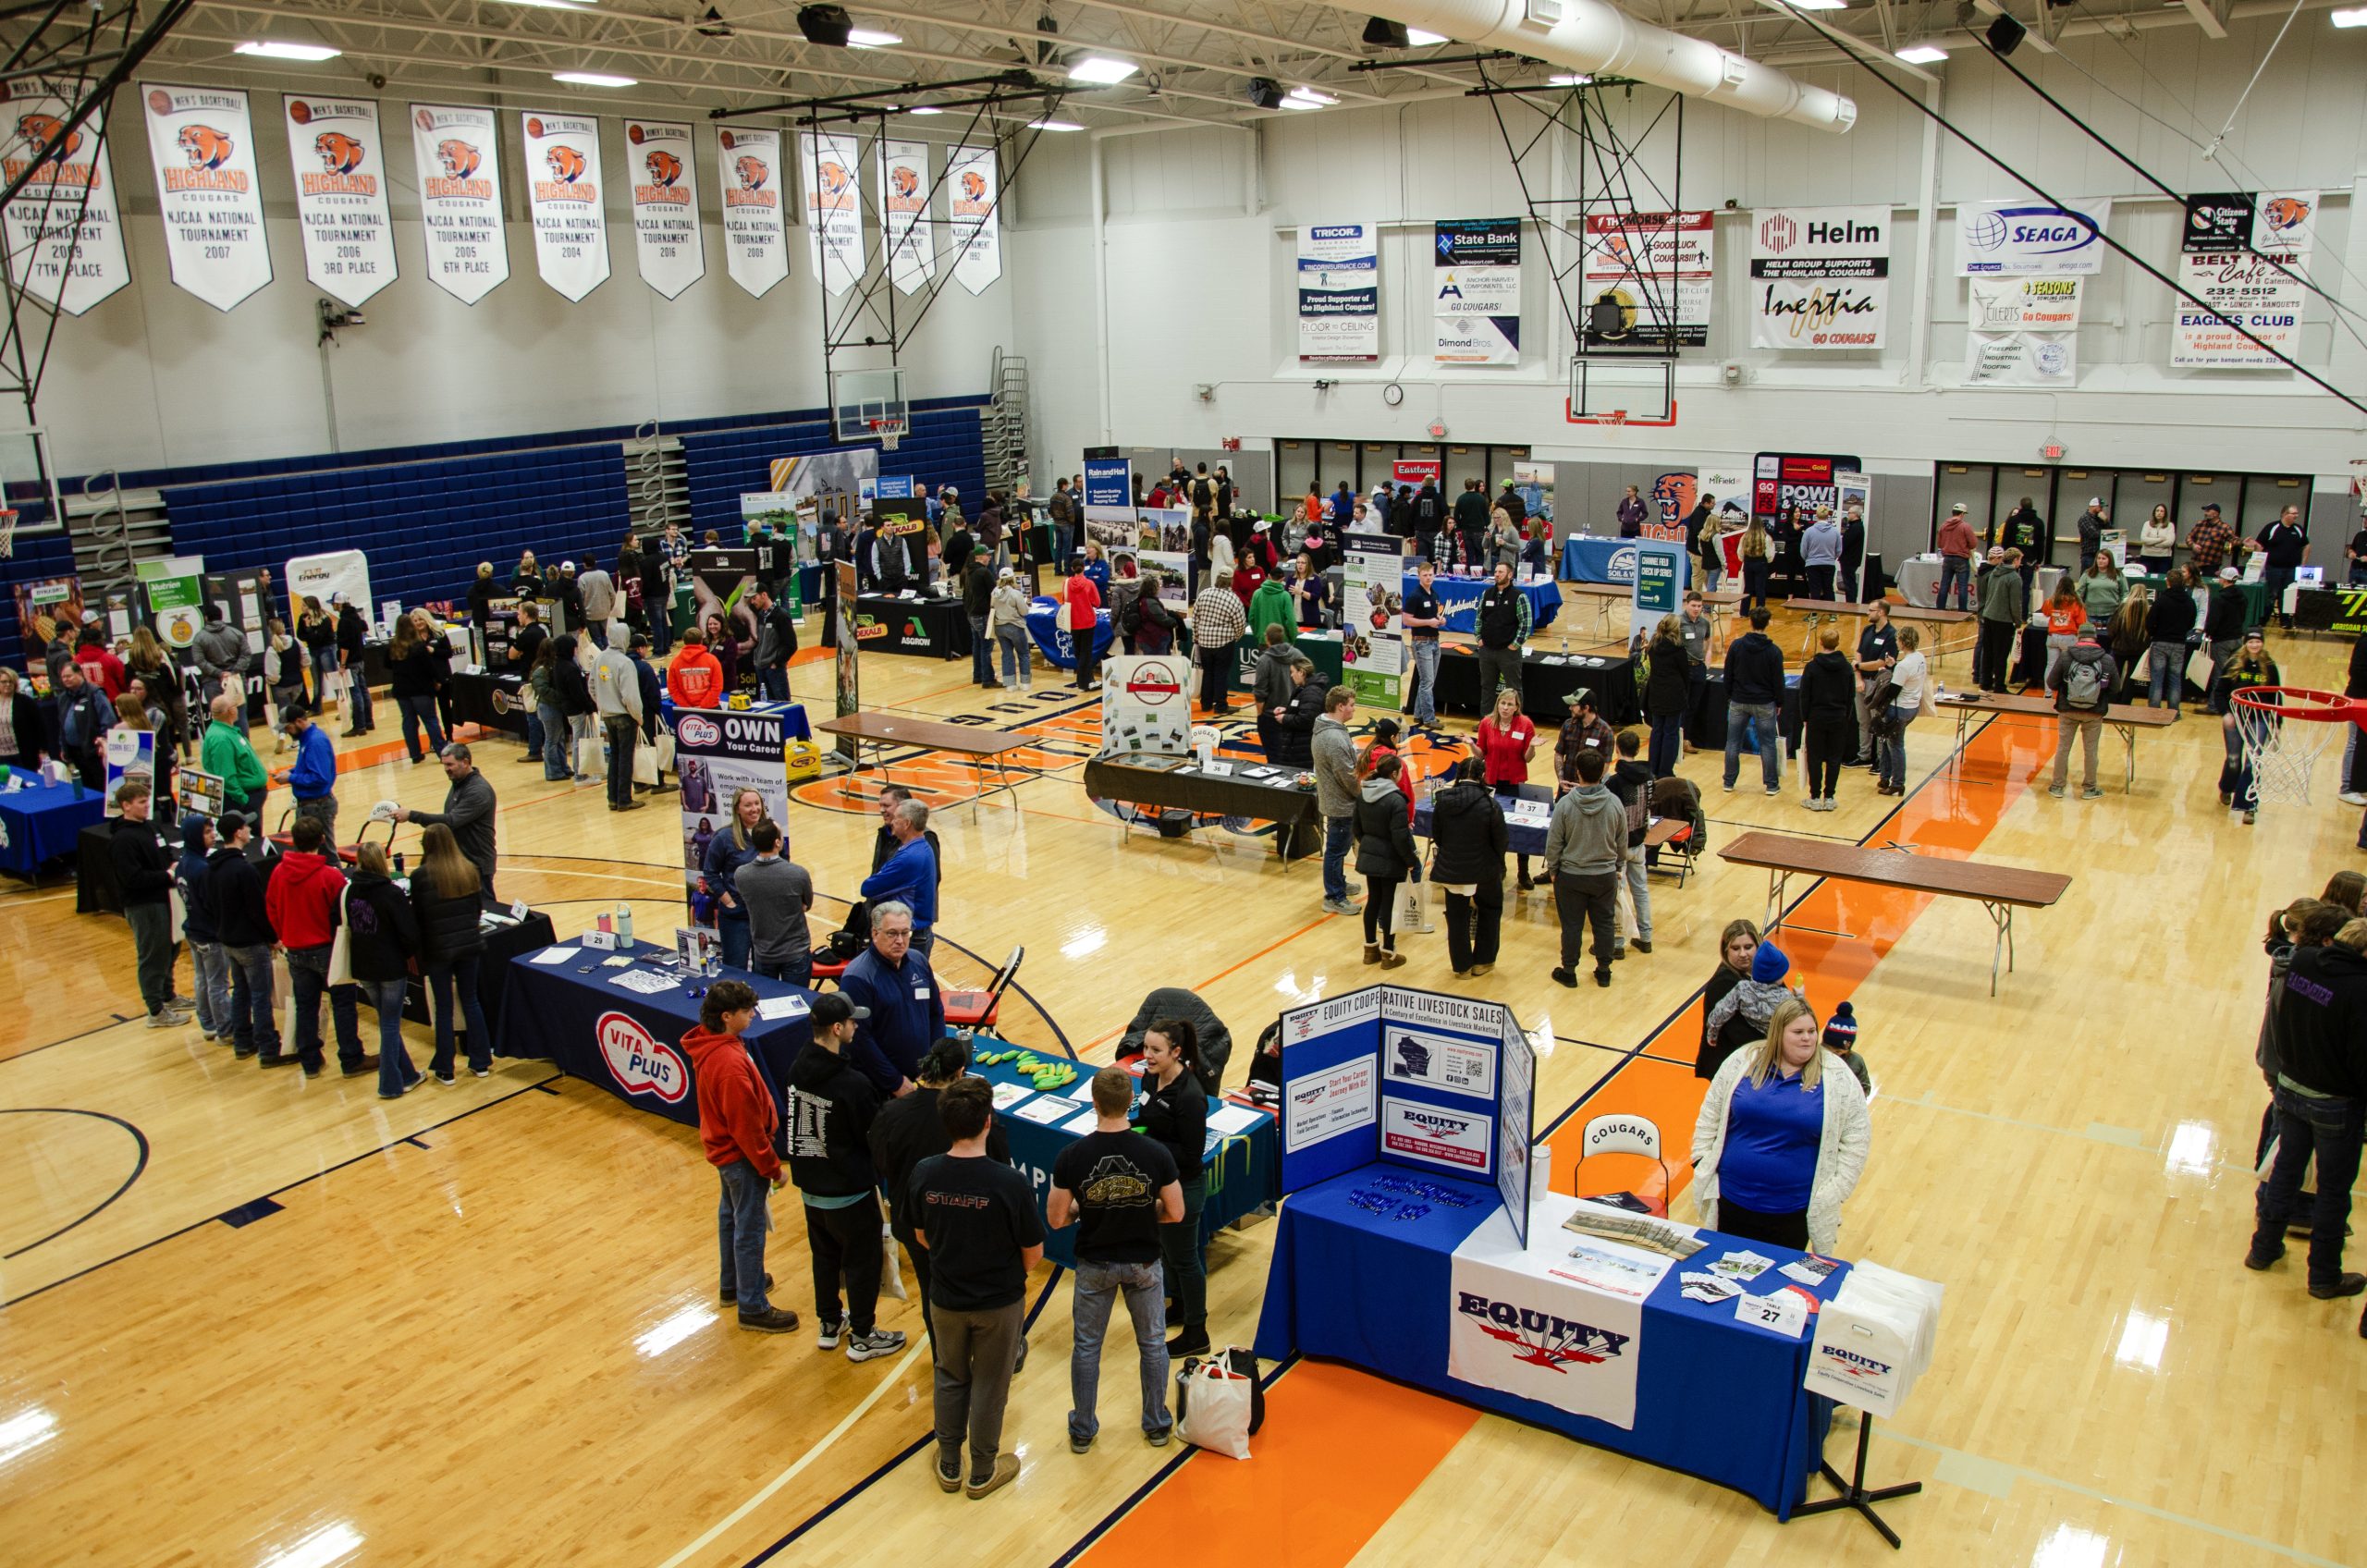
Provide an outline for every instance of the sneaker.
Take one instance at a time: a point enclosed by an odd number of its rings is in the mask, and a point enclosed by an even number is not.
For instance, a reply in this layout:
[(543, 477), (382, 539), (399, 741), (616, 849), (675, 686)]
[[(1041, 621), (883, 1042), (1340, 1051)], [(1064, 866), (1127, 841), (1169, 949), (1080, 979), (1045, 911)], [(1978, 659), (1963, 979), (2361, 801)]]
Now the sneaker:
[(1082, 1454), (1091, 1452), (1095, 1439), (1092, 1437), (1080, 1437), (1072, 1432), (1068, 1440), (1072, 1453)]
[(2060, 800), (2065, 798), (2066, 792), (2065, 787), (2061, 785), (2054, 785), (2049, 787), (2046, 792), (2052, 799)]
[(844, 1319), (822, 1319), (817, 1324), (818, 1336), (817, 1348), (827, 1351), (838, 1348), (844, 1332)]
[(1724, 782), (1722, 787), (1724, 792), (1730, 793), (1735, 791), (1735, 781), (1729, 780)]
[(448, 1087), (456, 1085), (456, 1078), (449, 1074), (435, 1074), (435, 1082), (441, 1086)]
[(2323, 1287), (2313, 1283), (2309, 1288), (2309, 1294), (2315, 1299), (2327, 1300), (2356, 1296), (2367, 1292), (2367, 1274), (2343, 1273), (2331, 1285)]
[(1358, 912), (1358, 908), (1354, 902), (1343, 900), (1327, 900), (1322, 902), (1321, 907), (1324, 913), (1338, 915), (1355, 915)]
[(149, 1015), (146, 1021), (146, 1026), (152, 1029), (162, 1029), (184, 1026), (190, 1022), (190, 1015), (168, 1007)]
[(632, 800), (614, 805), (613, 810), (621, 812), (644, 809), (647, 802), (638, 800)]
[(290, 1053), (263, 1054), (259, 1065), (263, 1069), (270, 1069), (295, 1066), (300, 1064), (300, 1058)]
[(2098, 787), (2091, 785), (2083, 787), (2080, 797), (2084, 800), (2093, 800), (2102, 798), (2103, 790)]
[(860, 1362), (894, 1354), (903, 1348), (906, 1342), (906, 1335), (901, 1330), (884, 1330), (876, 1329), (868, 1333), (853, 1333), (847, 1338), (847, 1357), (852, 1362)]
[(1650, 940), (1638, 938), (1631, 941), (1630, 945), (1634, 951), (1648, 955), (1652, 952), (1652, 945)]
[(1764, 793), (1770, 798), (1780, 798), (1782, 791), (1781, 787), (1768, 787)]
[(1594, 979), (1599, 987), (1607, 988), (1613, 984), (1613, 974), (1609, 968), (1597, 968), (1594, 973)]
[(490, 1066), (477, 1066), (472, 1064), (470, 1069), (472, 1075), (481, 1079), (490, 1077)]
[(793, 1311), (775, 1306), (755, 1315), (742, 1313), (738, 1315), (737, 1322), (742, 1329), (766, 1333), (782, 1333), (794, 1331), (799, 1326), (799, 1318)]
[(363, 1056), (351, 1062), (340, 1062), (341, 1076), (353, 1077), (375, 1072), (378, 1066), (378, 1057), (374, 1054)]
[(941, 1456), (933, 1468), (936, 1479), (941, 1490), (950, 1494), (962, 1490), (963, 1482), (957, 1454), (954, 1464), (949, 1468)]
[(1575, 988), (1577, 983), (1574, 972), (1567, 968), (1557, 967), (1551, 972), (1551, 978), (1557, 984), (1566, 987)]
[[(1146, 1440), (1153, 1447), (1163, 1448), (1169, 1445), (1172, 1433), (1171, 1426), (1161, 1427), (1146, 1432)], [(2367, 1318), (2362, 1318), (2361, 1337), (2367, 1337)]]
[(255, 1046), (238, 1047), (233, 1044), (234, 1060), (243, 1060), (254, 1059), (259, 1053)]
[(974, 1477), (963, 1488), (964, 1496), (972, 1500), (981, 1499), (1012, 1481), (1020, 1472), (1021, 1463), (1015, 1454), (1006, 1453), (998, 1456), (990, 1474), (982, 1479)]
[(2257, 819), (2256, 810), (2247, 809), (2242, 815), (2242, 823), (2246, 826), (2251, 826), (2255, 824)]
[(2367, 807), (2367, 794), (2346, 790), (2339, 793), (2337, 798), (2344, 804), (2361, 807)]
[[(719, 1292), (719, 1301), (725, 1305), (734, 1305), (737, 1299), (735, 1292), (726, 1289)], [(774, 1286), (774, 1277), (767, 1271), (764, 1282), (766, 1291), (769, 1292)]]
[(2249, 1249), (2243, 1260), (2244, 1266), (2250, 1270), (2260, 1271), (2267, 1269), (2284, 1257), (2287, 1249), (2280, 1243), (2273, 1253), (2263, 1254), (2256, 1248)]
[(196, 998), (176, 994), (168, 999), (167, 1006), (176, 1010), (193, 1012), (197, 1005)]

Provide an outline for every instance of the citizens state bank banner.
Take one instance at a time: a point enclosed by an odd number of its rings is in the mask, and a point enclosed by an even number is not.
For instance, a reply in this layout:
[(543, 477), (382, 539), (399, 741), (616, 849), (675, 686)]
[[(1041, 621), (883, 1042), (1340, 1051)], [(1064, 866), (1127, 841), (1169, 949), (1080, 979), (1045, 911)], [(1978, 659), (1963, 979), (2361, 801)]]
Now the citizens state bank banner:
[(734, 127), (717, 129), (719, 188), (721, 192), (728, 275), (750, 295), (760, 298), (788, 275), (781, 131)]
[(1892, 219), (1887, 206), (1801, 209), (1761, 209), (1751, 214), (1750, 305), (1753, 347), (1783, 349), (1839, 350), (1879, 349), (1884, 344)]
[(628, 120), (625, 124), (632, 188), (632, 207), (639, 269), (644, 281), (669, 300), (704, 276), (705, 268), (703, 236), (698, 206), (691, 128), (688, 124)]
[(35, 165), (33, 161), (62, 129), (71, 107), (63, 98), (41, 91), (17, 97), (5, 141), (0, 141), (0, 169), (7, 180), (26, 179), (19, 195), (7, 204), (5, 214), (6, 253), (9, 273), (28, 296), (77, 317), (126, 286), (129, 280), (117, 188), (106, 146), (104, 108), (94, 109), (81, 126), (67, 133), (58, 153)]
[(524, 162), (529, 187), (529, 212), (534, 232), (538, 271), (544, 281), (570, 301), (580, 301), (610, 276), (603, 203), (605, 188), (595, 117), (525, 111), (521, 114)]
[(339, 100), (288, 94), (283, 99), (309, 282), (341, 302), (356, 308), (397, 277), (377, 106), (374, 101)]
[(272, 281), (273, 274), (265, 239), (247, 93), (236, 90), (141, 85), (173, 283), (221, 311), (229, 311)]
[(2321, 192), (2314, 190), (2188, 196), (2177, 281), (2207, 308), (2178, 301), (2171, 360), (2174, 367), (2286, 369), (2267, 348), (2290, 357), (2298, 352), (2307, 272), (2312, 257)]
[(1297, 274), (1298, 357), (1303, 362), (1371, 361), (1380, 359), (1378, 225), (1367, 222), (1305, 226), (1298, 230)]
[(475, 106), (411, 105), (410, 110), (422, 212), (422, 228), (429, 280), (466, 304), (473, 304), (509, 276), (499, 179), (496, 110)]

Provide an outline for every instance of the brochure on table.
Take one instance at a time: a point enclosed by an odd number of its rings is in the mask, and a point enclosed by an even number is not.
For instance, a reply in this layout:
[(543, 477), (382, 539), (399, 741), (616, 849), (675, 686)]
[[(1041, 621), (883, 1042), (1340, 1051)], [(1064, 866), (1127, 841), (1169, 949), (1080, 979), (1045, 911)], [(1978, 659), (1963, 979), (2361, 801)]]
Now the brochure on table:
[(1286, 1194), (1373, 1163), (1388, 1163), (1496, 1184), (1512, 1228), (1524, 1245), (1527, 1237), (1535, 1062), (1532, 1048), (1509, 1010), (1501, 1004), (1396, 986), (1376, 986), (1282, 1013), (1282, 1189)]

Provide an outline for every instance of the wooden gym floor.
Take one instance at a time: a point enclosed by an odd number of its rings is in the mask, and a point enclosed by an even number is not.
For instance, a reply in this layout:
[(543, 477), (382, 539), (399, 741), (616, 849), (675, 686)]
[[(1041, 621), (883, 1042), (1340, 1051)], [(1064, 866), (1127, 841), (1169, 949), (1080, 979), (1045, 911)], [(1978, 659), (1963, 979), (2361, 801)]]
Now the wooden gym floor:
[[(1110, 1439), (1082, 1458), (1065, 1450), (1067, 1286), (1038, 1275), (1030, 1365), (1015, 1387), (1006, 1439), (1028, 1462), (1019, 1484), (982, 1505), (941, 1496), (922, 1472), (930, 1390), (915, 1308), (884, 1304), (914, 1351), (857, 1367), (800, 1338), (740, 1334), (712, 1297), (714, 1182), (691, 1134), (527, 1061), (382, 1106), (372, 1080), (257, 1073), (196, 1036), (129, 1023), (131, 955), (120, 921), (74, 916), (70, 884), (0, 891), (0, 1558), (14, 1565), (72, 1563), (881, 1563), (945, 1550), (1000, 1565), (1188, 1559), (1216, 1565), (1875, 1562), (1890, 1551), (1847, 1516), (1778, 1525), (1744, 1498), (1331, 1366), (1297, 1365), (1272, 1386), (1269, 1424), (1248, 1464)], [(2217, 726), (2196, 714), (2140, 744), (2136, 790), (2120, 792), (2109, 735), (2103, 801), (2046, 799), (2052, 727), (1990, 722), (1955, 756), (1948, 717), (1910, 732), (1910, 795), (1892, 802), (1852, 772), (1834, 815), (1717, 787), (1715, 755), (1688, 756), (1722, 839), (1754, 824), (2061, 869), (2076, 878), (2061, 906), (2018, 923), (2019, 969), (1989, 997), (1990, 925), (1978, 906), (1821, 887), (1794, 918), (1834, 933), (1785, 940), (1821, 1011), (1851, 998), (1879, 1093), (1871, 1163), (1846, 1214), (1842, 1247), (1947, 1284), (1939, 1358), (1901, 1418), (1876, 1430), (1874, 1475), (1927, 1486), (1889, 1511), (1917, 1560), (2061, 1567), (2367, 1563), (2367, 1527), (2340, 1502), (2362, 1478), (2361, 1305), (2311, 1302), (2295, 1255), (2265, 1276), (2247, 1273), (2264, 913), (2361, 860), (2327, 762), (2311, 808), (2267, 806), (2250, 829), (2216, 805)], [(1016, 941), (1030, 949), (1005, 1029), (1025, 1044), (1101, 1061), (1145, 989), (1193, 986), (1248, 1044), (1281, 1007), (1367, 982), (1355, 923), (1322, 915), (1315, 865), (1279, 870), (1263, 838), (1213, 832), (1173, 842), (1117, 824), (1078, 785), (1096, 711), (1041, 670), (1029, 695), (975, 692), (963, 666), (866, 655), (867, 704), (1031, 729), (1050, 776), (973, 808), (963, 770), (920, 761), (948, 858), (940, 967), (973, 984)], [(1685, 1148), (1699, 1095), (1688, 1067), (1719, 928), (1764, 906), (1762, 877), (1711, 864), (1681, 890), (1655, 882), (1655, 952), (1625, 960), (1610, 991), (1554, 987), (1552, 915), (1540, 897), (1510, 911), (1501, 967), (1468, 988), (1510, 1003), (1540, 1037), (1539, 1127), (1584, 1109), (1642, 1110)], [(503, 890), (550, 910), (564, 936), (620, 899), (654, 931), (677, 922), (674, 814), (607, 815), (599, 790), (548, 785), (498, 740), (479, 750), (503, 800)], [(873, 815), (809, 786), (787, 827), (833, 914), (867, 866)], [(1272, 1234), (1259, 1226), (1211, 1248), (1213, 1332), (1248, 1342)], [(440, 773), (356, 754), (341, 790), (349, 824), (374, 799), (439, 802)], [(811, 1315), (803, 1227), (783, 1203), (769, 1258), (783, 1302)], [(2345, 647), (2280, 636), (2287, 681), (2338, 686)], [(1407, 937), (1406, 984), (1454, 987), (1437, 935)], [(1104, 1429), (1122, 1435), (1129, 1378), (1105, 1367)], [(1573, 1186), (1574, 1137), (1551, 1133), (1556, 1187)], [(806, 665), (794, 689), (821, 712), (828, 667)], [(1584, 1171), (1591, 1191), (1639, 1179), (1609, 1158)]]

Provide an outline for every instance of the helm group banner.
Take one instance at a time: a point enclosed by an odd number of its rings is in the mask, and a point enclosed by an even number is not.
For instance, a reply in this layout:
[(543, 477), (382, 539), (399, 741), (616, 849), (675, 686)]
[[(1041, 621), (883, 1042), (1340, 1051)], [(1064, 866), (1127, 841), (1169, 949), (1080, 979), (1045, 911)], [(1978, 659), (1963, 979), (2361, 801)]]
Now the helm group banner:
[(2170, 363), (2177, 368), (2286, 369), (2262, 344), (2291, 357), (2297, 352), (2305, 295), (2303, 281), (2312, 251), (2321, 192), (2313, 190), (2201, 194), (2187, 198), (2177, 281), (2209, 308), (2201, 309), (2179, 300)]
[(718, 177), (729, 276), (749, 294), (760, 298), (788, 276), (786, 220), (782, 193), (785, 185), (780, 130), (718, 127), (717, 136)]
[(632, 207), (639, 269), (644, 281), (664, 297), (671, 300), (705, 276), (704, 245), (697, 197), (691, 127), (687, 124), (627, 119), (625, 125), (632, 185)]
[(173, 283), (218, 309), (227, 312), (273, 281), (256, 169), (248, 94), (237, 90), (142, 84), (141, 89)]
[(1441, 222), (1434, 224), (1434, 361), (1441, 363), (1515, 365), (1519, 361), (1522, 219), (1508, 218), (1470, 222)]
[(879, 144), (879, 185), (887, 263), (897, 289), (909, 294), (926, 287), (935, 276), (934, 236), (926, 221), (931, 190), (926, 142), (882, 140)]
[(948, 155), (947, 182), (951, 193), (952, 235), (957, 248), (953, 269), (956, 279), (973, 295), (980, 294), (1001, 276), (999, 211), (1000, 187), (997, 153), (993, 146), (952, 148)]
[(496, 110), (483, 107), (413, 104), (410, 111), (422, 208), (422, 227), (429, 279), (464, 303), (473, 304), (509, 276), (499, 182)]
[(1619, 308), (1618, 326), (1611, 330), (1608, 317), (1599, 325), (1590, 311), (1584, 328), (1588, 348), (1656, 349), (1705, 346), (1713, 297), (1713, 215), (1708, 212), (1595, 214), (1585, 218), (1582, 263), (1586, 299), (1590, 306), (1606, 300)]
[(1782, 349), (1847, 350), (1881, 348), (1884, 341), (1892, 222), (1888, 207), (1761, 209), (1753, 213), (1750, 268), (1752, 347)]
[(31, 174), (19, 194), (4, 213), (7, 270), (30, 296), (77, 317), (129, 284), (129, 276), (104, 129), (104, 108), (94, 109), (80, 127), (68, 133), (58, 153), (34, 167), (33, 159), (63, 126), (71, 105), (45, 91), (18, 99), (18, 109), (0, 147), (0, 169), (10, 182)]
[(835, 298), (861, 281), (869, 264), (862, 223), (857, 139), (852, 136), (809, 132), (801, 134), (810, 256), (827, 292)]
[(377, 104), (368, 100), (340, 100), (286, 94), (283, 99), (309, 282), (348, 306), (359, 306), (397, 277)]
[(520, 116), (538, 271), (544, 281), (570, 301), (579, 301), (610, 276), (603, 202), (603, 182), (596, 117), (524, 111)]

